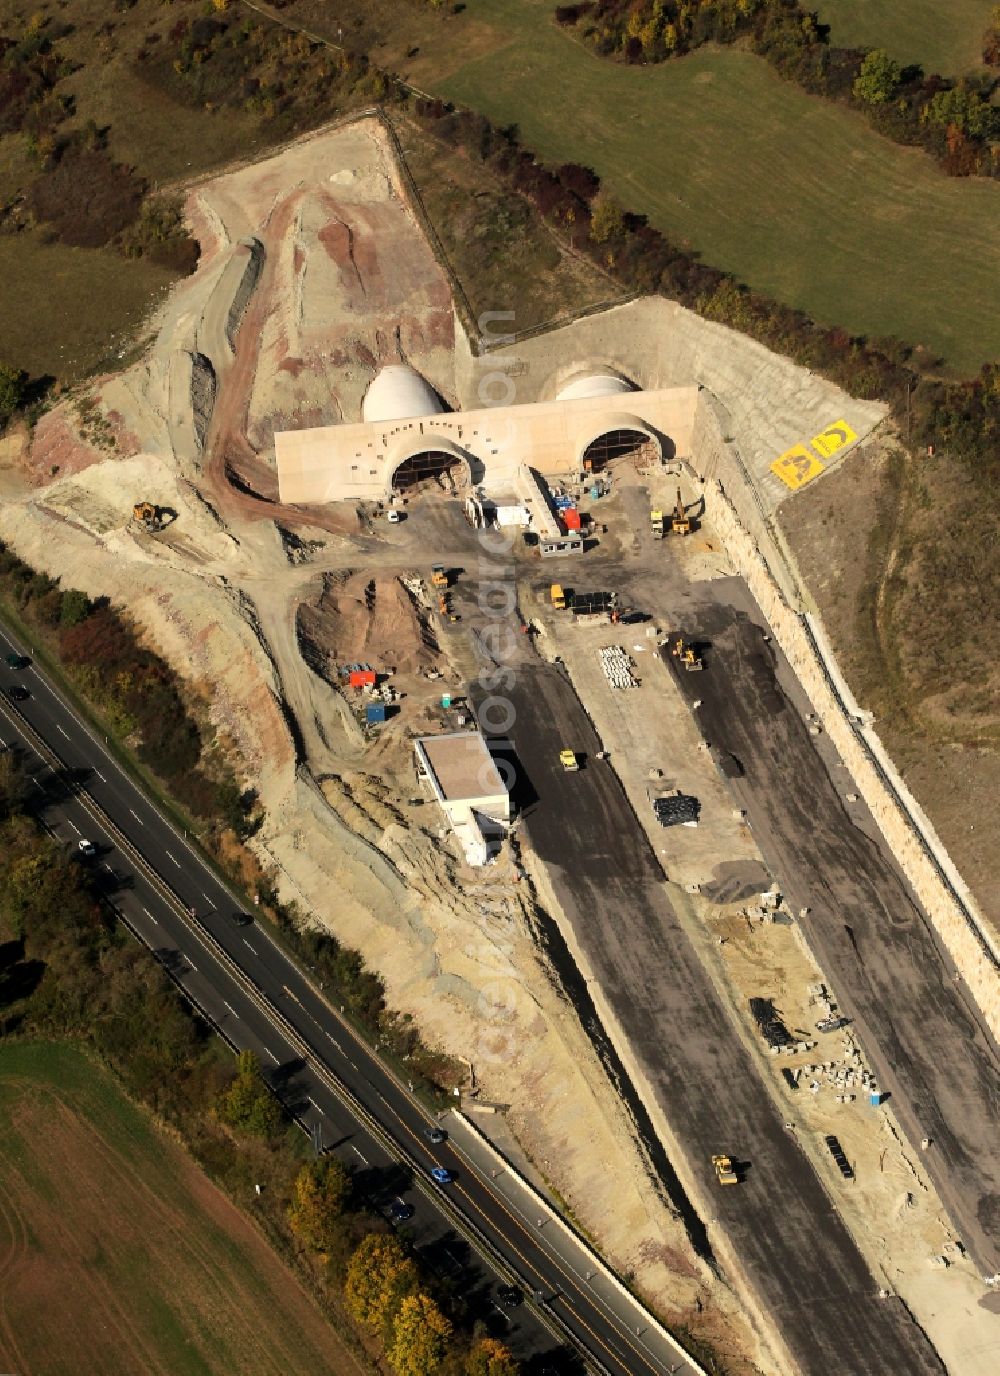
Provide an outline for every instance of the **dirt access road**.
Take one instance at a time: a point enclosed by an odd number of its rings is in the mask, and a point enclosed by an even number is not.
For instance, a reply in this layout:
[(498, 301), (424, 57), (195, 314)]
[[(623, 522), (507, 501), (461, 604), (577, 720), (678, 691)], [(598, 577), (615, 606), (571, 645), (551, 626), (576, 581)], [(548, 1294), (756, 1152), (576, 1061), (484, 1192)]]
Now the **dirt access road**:
[(1000, 1117), (1000, 1080), (996, 1048), (894, 865), (859, 826), (863, 804), (843, 800), (853, 787), (842, 766), (831, 777), (801, 716), (781, 686), (775, 649), (749, 615), (721, 604), (699, 609), (682, 629), (705, 648), (705, 672), (677, 675), (687, 699), (701, 699), (697, 715), (706, 740), (737, 758), (745, 774), (729, 780), (735, 799), (746, 811), (760, 850), (793, 912), (808, 908), (801, 925), (844, 1010), (857, 1020), (859, 1036), (882, 1089), (891, 1093), (894, 1111), (913, 1145), (932, 1139), (922, 1159), (961, 1238), (985, 1275), (1000, 1272), (1000, 1160), (996, 1152), (996, 1130)]
[[(662, 873), (614, 772), (594, 757), (601, 745), (568, 681), (557, 668), (530, 661), (520, 664), (510, 696), (517, 715), (513, 730), (528, 843), (549, 871), (588, 982), (598, 985), (631, 1048), (645, 1086), (675, 1133), (753, 1288), (804, 1376), (847, 1370), (854, 1376), (913, 1376), (942, 1370), (932, 1347), (898, 1300), (878, 1298), (874, 1279), (809, 1163), (784, 1125), (668, 898)], [(718, 1187), (709, 1157), (720, 1150), (732, 1151), (748, 1163), (744, 1182), (737, 1190)], [(557, 757), (566, 742), (587, 756), (587, 766), (578, 774), (565, 774)]]

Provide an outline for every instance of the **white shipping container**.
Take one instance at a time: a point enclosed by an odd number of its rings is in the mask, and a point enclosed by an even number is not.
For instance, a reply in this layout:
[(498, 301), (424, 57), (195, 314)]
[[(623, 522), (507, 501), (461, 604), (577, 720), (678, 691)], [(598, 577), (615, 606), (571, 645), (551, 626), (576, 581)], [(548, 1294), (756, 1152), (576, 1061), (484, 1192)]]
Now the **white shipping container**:
[(530, 527), (531, 518), (527, 508), (521, 505), (496, 505), (496, 517), (497, 525), (502, 528), (507, 526), (520, 527)]

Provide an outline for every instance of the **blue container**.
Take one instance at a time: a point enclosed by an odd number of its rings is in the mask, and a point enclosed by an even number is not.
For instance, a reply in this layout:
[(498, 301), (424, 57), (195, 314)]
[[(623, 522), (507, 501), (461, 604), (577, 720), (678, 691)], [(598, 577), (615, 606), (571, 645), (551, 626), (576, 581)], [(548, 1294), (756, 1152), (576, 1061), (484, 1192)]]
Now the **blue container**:
[(883, 1094), (879, 1092), (871, 1092), (869, 1098), (871, 1106), (876, 1107), (880, 1106), (883, 1100)]
[(382, 703), (373, 703), (366, 706), (366, 722), (370, 724), (379, 723), (384, 723), (387, 719), (387, 706)]
[(599, 485), (593, 485), (590, 490), (590, 496), (592, 500), (599, 500), (602, 494)]
[(564, 496), (557, 496), (553, 498), (553, 505), (557, 511), (562, 511), (572, 507), (574, 503), (572, 498)]

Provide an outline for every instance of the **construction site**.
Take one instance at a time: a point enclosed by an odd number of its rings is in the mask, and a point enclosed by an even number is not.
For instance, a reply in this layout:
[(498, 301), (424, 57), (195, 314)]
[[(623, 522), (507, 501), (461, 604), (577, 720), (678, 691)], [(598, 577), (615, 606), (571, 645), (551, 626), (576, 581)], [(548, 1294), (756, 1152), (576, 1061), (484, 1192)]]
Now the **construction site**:
[(89, 389), (112, 440), (83, 433), (77, 398), (53, 408), (0, 470), (0, 537), (39, 570), (126, 607), (149, 641), (206, 700), (215, 734), (265, 813), (251, 847), (286, 901), (361, 953), (429, 1044), (470, 1064), (463, 1104), (661, 1317), (711, 1345), (732, 1373), (993, 1373), (1000, 1350), (1000, 1065), (1000, 944), (847, 687), (781, 533), (779, 510), (810, 482), (834, 483), (845, 456), (884, 442), (884, 411), (665, 299), (643, 298), (519, 337), (470, 338), (454, 308), (450, 274), (430, 245), (380, 121), (372, 116), (295, 142), (275, 156), (189, 188), (184, 211), (203, 250), (196, 274), (174, 287), (139, 362)]

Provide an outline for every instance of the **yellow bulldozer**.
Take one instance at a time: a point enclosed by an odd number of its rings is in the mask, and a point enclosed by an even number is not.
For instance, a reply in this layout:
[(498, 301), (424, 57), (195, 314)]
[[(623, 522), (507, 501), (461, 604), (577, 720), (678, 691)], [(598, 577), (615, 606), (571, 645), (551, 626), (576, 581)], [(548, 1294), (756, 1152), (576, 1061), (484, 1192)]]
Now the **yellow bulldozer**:
[(711, 1160), (716, 1172), (718, 1182), (722, 1185), (734, 1185), (739, 1183), (739, 1178), (733, 1166), (732, 1159), (727, 1155), (712, 1155)]
[(161, 530), (165, 523), (163, 512), (153, 503), (146, 501), (142, 501), (135, 504), (133, 508), (133, 519), (142, 524), (145, 529), (150, 532), (156, 532)]
[(450, 585), (450, 579), (448, 571), (441, 565), (433, 565), (432, 570), (431, 580), (433, 588), (448, 589)]

